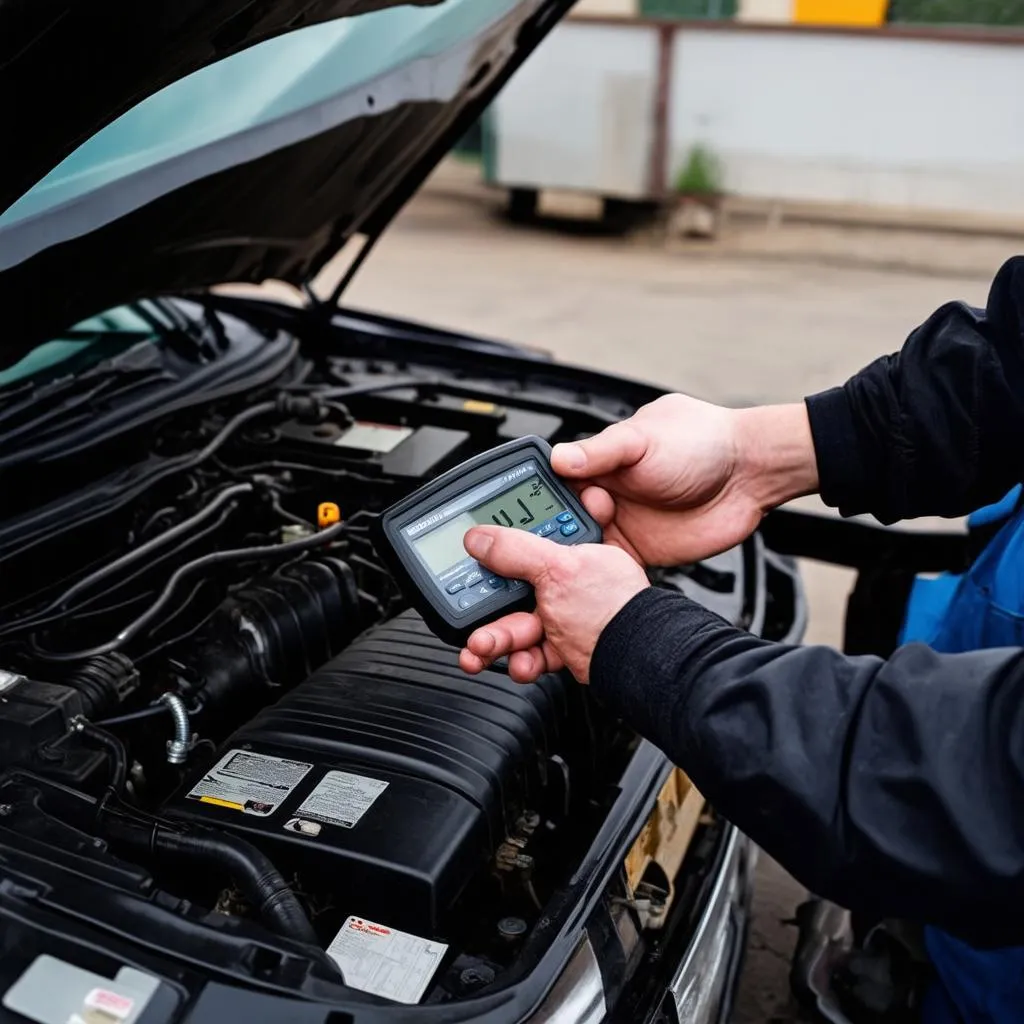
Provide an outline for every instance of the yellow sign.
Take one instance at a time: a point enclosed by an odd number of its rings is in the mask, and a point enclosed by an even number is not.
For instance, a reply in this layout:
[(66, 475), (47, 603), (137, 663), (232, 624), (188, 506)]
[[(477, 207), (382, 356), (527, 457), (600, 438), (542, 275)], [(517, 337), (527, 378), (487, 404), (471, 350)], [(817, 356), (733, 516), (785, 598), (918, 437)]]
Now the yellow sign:
[(885, 24), (889, 4), (887, 0), (794, 0), (794, 20), (798, 23), (809, 24), (877, 27)]

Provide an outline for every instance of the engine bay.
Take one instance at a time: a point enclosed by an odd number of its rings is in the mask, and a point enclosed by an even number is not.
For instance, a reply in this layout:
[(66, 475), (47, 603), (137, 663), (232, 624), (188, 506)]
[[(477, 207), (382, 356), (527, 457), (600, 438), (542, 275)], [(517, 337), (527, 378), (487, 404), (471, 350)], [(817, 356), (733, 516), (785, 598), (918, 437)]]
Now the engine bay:
[[(271, 948), (306, 951), (323, 972), (393, 1001), (446, 1003), (510, 978), (529, 942), (557, 917), (560, 900), (618, 797), (641, 740), (564, 674), (525, 688), (510, 681), (500, 664), (472, 680), (458, 669), (457, 651), (438, 641), (406, 604), (367, 537), (370, 518), (436, 474), (509, 439), (532, 433), (552, 443), (585, 436), (632, 412), (636, 401), (587, 379), (553, 384), (545, 362), (488, 350), (455, 351), (433, 338), (386, 342), (367, 326), (338, 330), (329, 347), (311, 333), (272, 380), (168, 411), (136, 429), (121, 429), (0, 470), (5, 497), (0, 534), (0, 847), (9, 864), (60, 863), (101, 892), (131, 893), (166, 912), (219, 929), (243, 928)], [(687, 592), (744, 627), (780, 640), (796, 627), (796, 574), (755, 540), (703, 565), (651, 573), (655, 584)], [(429, 969), (403, 990), (359, 981), (359, 930), (406, 932)], [(0, 430), (24, 434), (55, 419), (55, 408), (20, 393), (0, 411)], [(670, 878), (645, 883), (648, 909), (676, 889)], [(222, 347), (239, 323), (219, 313)], [(269, 346), (281, 340), (273, 322), (263, 326)]]

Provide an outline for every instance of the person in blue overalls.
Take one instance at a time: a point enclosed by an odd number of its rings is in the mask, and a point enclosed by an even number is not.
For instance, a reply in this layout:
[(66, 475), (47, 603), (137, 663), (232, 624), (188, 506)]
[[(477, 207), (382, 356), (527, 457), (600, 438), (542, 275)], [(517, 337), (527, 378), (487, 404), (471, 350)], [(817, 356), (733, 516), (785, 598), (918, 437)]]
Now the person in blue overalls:
[(946, 304), (913, 332), (899, 353), (876, 361), (843, 385), (789, 406), (728, 410), (678, 395), (664, 397), (587, 441), (555, 447), (555, 471), (579, 483), (585, 504), (605, 528), (606, 544), (563, 547), (519, 531), (483, 526), (467, 533), (466, 549), (496, 573), (529, 580), (537, 590), (537, 611), (505, 617), (470, 636), (460, 662), (471, 673), (507, 654), (511, 677), (524, 682), (562, 666), (683, 768), (712, 803), (813, 892), (865, 915), (907, 919), (928, 924), (933, 957), (944, 978), (950, 1018), (1024, 1021), (1024, 1017), (1024, 807), (1024, 539), (1024, 526), (1013, 516), (989, 560), (946, 589), (952, 601), (930, 624), (949, 633), (899, 647), (889, 658), (844, 656), (828, 648), (783, 646), (751, 637), (687, 598), (650, 585), (644, 565), (680, 565), (732, 547), (755, 529), (766, 511), (796, 496), (815, 492), (844, 515), (871, 513), (886, 524), (923, 515), (959, 517), (999, 499), (1024, 479), (1024, 258), (1013, 258), (998, 272), (985, 309)]

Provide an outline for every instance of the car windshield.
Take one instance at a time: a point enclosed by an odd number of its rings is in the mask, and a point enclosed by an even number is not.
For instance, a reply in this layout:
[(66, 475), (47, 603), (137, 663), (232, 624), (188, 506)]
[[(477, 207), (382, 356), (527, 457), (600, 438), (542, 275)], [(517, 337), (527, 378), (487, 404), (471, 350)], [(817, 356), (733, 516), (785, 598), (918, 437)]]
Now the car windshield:
[(433, 72), (419, 90), (424, 101), (446, 100), (460, 87), (458, 46), (519, 5), (522, 0), (447, 0), (434, 6), (390, 8), (298, 30), (261, 43), (189, 75), (144, 100), (85, 142), (0, 216), (0, 272), (61, 241), (87, 233), (184, 184), (256, 158), (356, 116), (374, 116), (396, 104), (399, 87), (394, 75), (416, 76), (416, 62), (455, 52), (449, 71)]
[(109, 356), (119, 349), (126, 349), (140, 342), (155, 340), (158, 336), (153, 321), (142, 316), (138, 307), (123, 306), (91, 318), (64, 332), (62, 336), (38, 346), (22, 359), (6, 368), (0, 365), (0, 404), (7, 396), (5, 390), (8, 386), (62, 367), (78, 369), (86, 368), (97, 360)]

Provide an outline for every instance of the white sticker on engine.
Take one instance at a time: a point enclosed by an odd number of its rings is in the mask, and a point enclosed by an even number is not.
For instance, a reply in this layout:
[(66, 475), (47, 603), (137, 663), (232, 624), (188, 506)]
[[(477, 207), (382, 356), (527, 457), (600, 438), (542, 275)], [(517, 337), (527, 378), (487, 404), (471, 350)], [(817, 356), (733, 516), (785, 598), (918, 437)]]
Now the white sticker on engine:
[(412, 428), (387, 424), (381, 424), (366, 422), (356, 422), (333, 443), (338, 446), (380, 454), (388, 454), (414, 433)]
[(295, 812), (296, 816), (347, 828), (353, 828), (388, 786), (387, 782), (340, 771), (328, 771)]
[(24, 681), (25, 677), (6, 670), (0, 669), (0, 693), (4, 692), (19, 683)]
[(259, 816), (269, 816), (292, 792), (312, 768), (312, 764), (241, 750), (231, 750), (197, 784), (188, 794), (188, 798), (205, 803), (228, 808)]
[(448, 947), (444, 944), (428, 940), (356, 917), (349, 917), (326, 951), (341, 969), (346, 985), (399, 1003), (416, 1004), (423, 996)]

